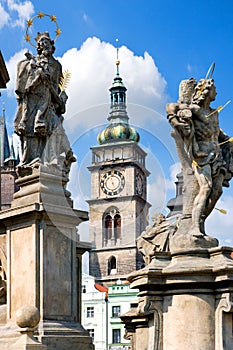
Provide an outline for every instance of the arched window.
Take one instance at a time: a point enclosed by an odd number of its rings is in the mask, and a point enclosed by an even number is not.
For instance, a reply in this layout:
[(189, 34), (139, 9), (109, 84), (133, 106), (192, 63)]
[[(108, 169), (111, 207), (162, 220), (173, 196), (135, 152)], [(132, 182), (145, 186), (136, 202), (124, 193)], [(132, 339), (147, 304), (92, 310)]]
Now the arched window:
[(113, 207), (111, 207), (104, 213), (103, 218), (103, 247), (110, 246), (120, 245), (121, 235), (121, 217), (119, 212), (117, 208)]
[(114, 234), (116, 242), (121, 239), (121, 216), (118, 214), (117, 213), (114, 217)]
[(118, 96), (115, 92), (114, 97), (114, 103), (118, 103)]
[(117, 273), (117, 269), (116, 260), (115, 256), (111, 256), (108, 260), (108, 275), (112, 275)]
[(105, 229), (104, 242), (104, 246), (106, 246), (108, 241), (111, 240), (112, 234), (112, 217), (108, 214), (107, 216), (106, 214), (105, 221)]

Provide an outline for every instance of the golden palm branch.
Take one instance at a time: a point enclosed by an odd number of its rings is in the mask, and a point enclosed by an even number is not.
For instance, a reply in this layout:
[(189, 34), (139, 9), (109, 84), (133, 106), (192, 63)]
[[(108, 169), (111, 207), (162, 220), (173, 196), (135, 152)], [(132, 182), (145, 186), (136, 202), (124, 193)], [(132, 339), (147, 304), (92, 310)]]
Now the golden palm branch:
[(215, 207), (214, 209), (218, 211), (223, 214), (227, 214), (227, 211), (224, 209), (220, 209)]
[(212, 112), (205, 117), (207, 118), (213, 115), (217, 112), (219, 112), (223, 110), (231, 101), (232, 100), (230, 100), (226, 102), (223, 106), (221, 105), (216, 109)]
[(219, 144), (220, 147), (222, 145), (229, 142), (233, 142), (233, 137), (230, 137), (230, 138), (220, 143)]
[(60, 91), (61, 93), (66, 90), (67, 87), (70, 81), (71, 73), (67, 70), (65, 70), (60, 78), (60, 82), (59, 82), (58, 86), (60, 89)]

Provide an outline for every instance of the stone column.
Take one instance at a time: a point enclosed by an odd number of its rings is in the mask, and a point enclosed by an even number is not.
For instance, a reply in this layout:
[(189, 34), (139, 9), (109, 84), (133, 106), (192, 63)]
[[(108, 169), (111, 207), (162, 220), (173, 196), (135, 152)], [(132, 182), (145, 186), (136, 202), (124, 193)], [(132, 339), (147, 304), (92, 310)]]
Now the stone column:
[[(20, 179), (21, 187), (12, 203), (12, 208), (0, 213), (0, 218), (6, 227), (7, 239), (7, 259), (8, 263), (7, 274), (7, 326), (0, 328), (0, 348), (5, 350), (1, 335), (4, 335), (5, 339), (16, 336), (13, 330), (15, 322), (17, 310), (29, 304), (39, 309), (41, 317), (38, 333), (38, 338), (48, 349), (67, 350), (79, 350), (92, 349), (93, 345), (88, 334), (79, 323), (81, 306), (78, 299), (77, 290), (81, 282), (77, 268), (77, 259), (76, 254), (78, 239), (76, 227), (83, 221), (87, 220), (87, 213), (73, 209), (69, 195), (61, 183), (61, 177), (55, 172), (43, 172), (36, 170), (30, 175)], [(11, 327), (13, 335), (9, 335), (9, 324)]]

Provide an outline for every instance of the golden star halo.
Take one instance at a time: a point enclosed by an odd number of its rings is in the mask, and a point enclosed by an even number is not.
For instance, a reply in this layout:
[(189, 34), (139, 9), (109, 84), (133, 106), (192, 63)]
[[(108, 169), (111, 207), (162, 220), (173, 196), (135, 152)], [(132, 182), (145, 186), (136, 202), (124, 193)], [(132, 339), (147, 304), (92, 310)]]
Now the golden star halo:
[(44, 12), (40, 12), (32, 18), (26, 21), (27, 25), (25, 37), (24, 37), (26, 41), (30, 43), (30, 45), (36, 48), (36, 45), (33, 44), (31, 40), (31, 36), (29, 34), (29, 28), (33, 26), (33, 23), (35, 19), (41, 19), (45, 17), (49, 17), (51, 21), (55, 23), (56, 27), (56, 28), (55, 32), (56, 36), (54, 40), (55, 43), (61, 33), (61, 30), (58, 25), (57, 19), (55, 15), (51, 15), (43, 13)]

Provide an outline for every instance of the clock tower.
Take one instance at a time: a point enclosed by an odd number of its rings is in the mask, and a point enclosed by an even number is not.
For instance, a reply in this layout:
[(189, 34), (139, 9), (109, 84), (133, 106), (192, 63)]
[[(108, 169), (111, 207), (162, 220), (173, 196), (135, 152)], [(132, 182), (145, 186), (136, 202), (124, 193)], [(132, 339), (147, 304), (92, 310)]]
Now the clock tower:
[(88, 168), (91, 173), (91, 199), (89, 200), (90, 240), (92, 243), (92, 250), (90, 253), (90, 275), (95, 276), (98, 281), (104, 283), (116, 282), (119, 279), (125, 279), (130, 272), (139, 269), (143, 266), (143, 261), (141, 255), (138, 251), (136, 245), (136, 239), (147, 226), (148, 210), (150, 205), (147, 201), (147, 179), (149, 173), (145, 165), (146, 152), (139, 146), (139, 134), (128, 122), (128, 117), (126, 109), (126, 88), (119, 74), (119, 60), (116, 61), (117, 73), (110, 89), (111, 101), (110, 112), (108, 118), (108, 125), (98, 136), (98, 141), (99, 145), (91, 148), (92, 152), (92, 164)]

